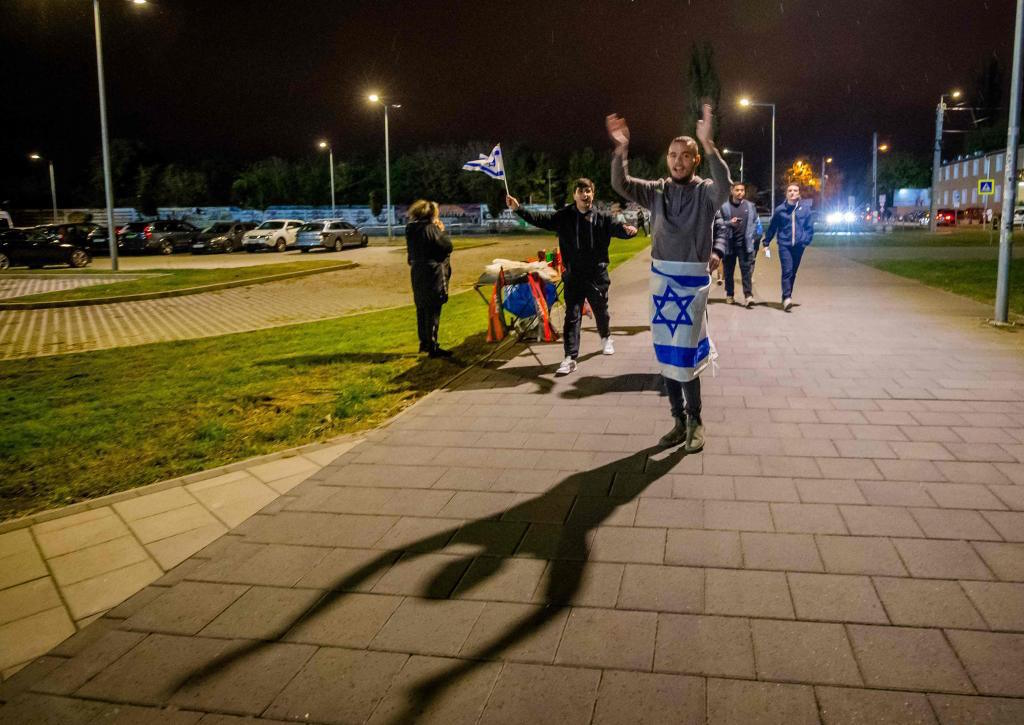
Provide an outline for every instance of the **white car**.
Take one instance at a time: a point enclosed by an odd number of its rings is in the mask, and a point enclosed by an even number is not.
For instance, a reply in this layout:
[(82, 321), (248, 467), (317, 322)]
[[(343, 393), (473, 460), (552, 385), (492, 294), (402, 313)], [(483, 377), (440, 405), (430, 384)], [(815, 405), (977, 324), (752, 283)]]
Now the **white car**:
[(1016, 207), (1014, 211), (1013, 218), (1013, 226), (1024, 226), (1024, 207)]
[(295, 244), (297, 231), (306, 222), (296, 219), (273, 219), (265, 221), (256, 228), (245, 233), (242, 240), (242, 249), (248, 252), (254, 252), (260, 250), (273, 250), (281, 253)]
[(330, 219), (321, 221), (316, 221), (305, 224), (299, 229), (296, 241), (296, 247), (304, 254), (312, 249), (321, 248), (328, 250), (341, 251), (345, 244), (354, 244), (361, 247), (367, 246), (369, 238), (353, 225), (343, 220)]

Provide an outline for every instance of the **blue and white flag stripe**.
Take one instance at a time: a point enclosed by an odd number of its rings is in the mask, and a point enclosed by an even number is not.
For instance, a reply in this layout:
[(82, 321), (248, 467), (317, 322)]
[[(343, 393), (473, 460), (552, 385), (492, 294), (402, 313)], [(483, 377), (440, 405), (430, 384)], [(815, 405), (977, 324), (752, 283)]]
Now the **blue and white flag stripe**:
[(693, 381), (718, 355), (708, 334), (706, 310), (711, 281), (706, 264), (653, 260), (650, 274), (651, 310), (651, 327), (655, 353), (663, 376), (682, 382)]
[(462, 167), (463, 170), (476, 171), (480, 171), (493, 178), (501, 179), (505, 179), (505, 173), (500, 145), (499, 143), (492, 150), (489, 156), (480, 154), (478, 159), (466, 162)]

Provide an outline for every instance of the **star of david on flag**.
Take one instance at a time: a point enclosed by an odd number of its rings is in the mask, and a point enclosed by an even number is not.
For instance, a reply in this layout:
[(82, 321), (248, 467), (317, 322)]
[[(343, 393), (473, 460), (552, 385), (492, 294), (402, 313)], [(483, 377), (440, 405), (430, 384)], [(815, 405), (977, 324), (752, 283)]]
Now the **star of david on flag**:
[(682, 382), (687, 382), (697, 377), (718, 355), (708, 335), (706, 308), (710, 285), (710, 277), (705, 263), (653, 260), (650, 277), (650, 292), (651, 330), (654, 350), (663, 376)]
[(483, 172), (492, 178), (501, 179), (505, 179), (505, 172), (500, 144), (497, 144), (492, 150), (489, 156), (480, 154), (478, 159), (469, 161), (462, 166), (462, 170), (477, 171)]

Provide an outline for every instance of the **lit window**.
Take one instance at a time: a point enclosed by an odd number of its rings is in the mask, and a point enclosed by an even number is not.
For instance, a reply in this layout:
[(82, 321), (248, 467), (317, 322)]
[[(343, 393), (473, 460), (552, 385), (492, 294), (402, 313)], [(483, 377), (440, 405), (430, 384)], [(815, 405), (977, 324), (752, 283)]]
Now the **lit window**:
[(973, 163), (973, 175), (978, 175), (979, 171), (979, 164), (978, 159), (975, 159)]
[(997, 173), (1002, 171), (1003, 165), (1003, 156), (999, 154), (996, 158), (996, 169), (995, 169)]
[(959, 168), (960, 168), (959, 164), (955, 164), (953, 167), (953, 178), (958, 180), (959, 176)]
[(999, 202), (1001, 194), (1001, 186), (997, 184), (994, 188), (994, 202)]

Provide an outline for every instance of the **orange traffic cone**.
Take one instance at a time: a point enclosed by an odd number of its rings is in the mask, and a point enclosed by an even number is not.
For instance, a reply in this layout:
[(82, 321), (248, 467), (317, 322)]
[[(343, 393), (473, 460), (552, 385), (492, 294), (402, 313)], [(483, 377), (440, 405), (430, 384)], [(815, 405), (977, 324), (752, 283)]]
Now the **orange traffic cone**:
[(488, 315), (488, 321), (487, 342), (499, 342), (504, 339), (507, 333), (507, 326), (503, 313), (503, 291), (505, 284), (504, 272), (501, 268), (495, 283), (489, 304)]

